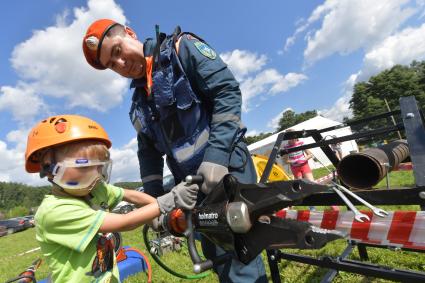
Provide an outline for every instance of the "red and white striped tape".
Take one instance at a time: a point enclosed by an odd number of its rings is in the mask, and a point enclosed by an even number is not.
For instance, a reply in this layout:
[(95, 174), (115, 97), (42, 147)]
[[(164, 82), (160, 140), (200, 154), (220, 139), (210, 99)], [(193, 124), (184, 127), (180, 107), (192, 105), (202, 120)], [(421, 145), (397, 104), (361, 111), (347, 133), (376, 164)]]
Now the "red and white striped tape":
[[(334, 174), (333, 173), (329, 173), (329, 174), (320, 178), (316, 179), (315, 178), (315, 182), (322, 184), (325, 184), (329, 182), (334, 178)], [(336, 177), (336, 173), (335, 171), (335, 175)]]
[(326, 229), (342, 231), (346, 233), (350, 239), (362, 242), (383, 245), (415, 249), (425, 250), (425, 211), (399, 211), (389, 212), (389, 215), (384, 218), (376, 216), (370, 211), (361, 211), (369, 216), (371, 220), (361, 223), (354, 220), (354, 213), (351, 211), (341, 212), (335, 211), (281, 210), (276, 213), (277, 217), (309, 222), (315, 226)]
[(413, 170), (413, 166), (411, 162), (407, 162), (409, 163), (402, 163), (400, 164), (391, 171), (408, 171)]

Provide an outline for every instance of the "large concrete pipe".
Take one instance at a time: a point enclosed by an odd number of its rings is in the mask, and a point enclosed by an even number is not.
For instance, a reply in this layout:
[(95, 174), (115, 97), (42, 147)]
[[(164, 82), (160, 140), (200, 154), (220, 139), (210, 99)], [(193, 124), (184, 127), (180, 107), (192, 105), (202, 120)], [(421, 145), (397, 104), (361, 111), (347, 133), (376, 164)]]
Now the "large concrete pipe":
[(342, 182), (350, 187), (362, 189), (366, 188), (370, 188), (377, 184), (382, 179), (392, 170), (396, 167), (409, 156), (409, 150), (407, 142), (404, 140), (400, 140), (375, 148), (368, 149), (360, 153), (353, 153), (343, 158), (339, 163), (337, 167), (337, 173)]

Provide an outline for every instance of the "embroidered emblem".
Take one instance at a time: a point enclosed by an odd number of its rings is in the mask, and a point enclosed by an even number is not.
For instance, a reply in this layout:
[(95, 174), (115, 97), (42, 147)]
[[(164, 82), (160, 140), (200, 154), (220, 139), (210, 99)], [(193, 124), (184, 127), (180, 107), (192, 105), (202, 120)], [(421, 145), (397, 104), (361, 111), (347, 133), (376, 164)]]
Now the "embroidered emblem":
[(88, 37), (85, 41), (87, 46), (90, 50), (96, 51), (98, 46), (99, 41), (97, 37), (93, 36)]
[(202, 42), (198, 41), (196, 42), (194, 42), (195, 47), (197, 48), (200, 53), (206, 57), (212, 59), (213, 61), (216, 57), (216, 52), (212, 49), (206, 44)]

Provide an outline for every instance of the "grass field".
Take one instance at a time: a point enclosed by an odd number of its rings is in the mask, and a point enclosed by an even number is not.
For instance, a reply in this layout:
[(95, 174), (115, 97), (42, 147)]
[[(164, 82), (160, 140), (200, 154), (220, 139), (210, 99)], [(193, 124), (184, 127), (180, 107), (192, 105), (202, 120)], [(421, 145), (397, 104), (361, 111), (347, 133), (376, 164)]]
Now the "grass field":
[[(37, 258), (42, 256), (39, 250), (22, 255), (19, 255), (27, 251), (38, 247), (35, 237), (35, 229), (30, 229), (25, 231), (0, 238), (0, 283), (15, 276), (21, 272)], [(368, 252), (371, 262), (396, 268), (421, 271), (425, 271), (425, 254), (401, 251), (393, 251), (375, 248), (369, 248)], [(326, 273), (325, 269), (315, 267), (293, 262), (283, 260), (280, 264), (280, 274), (283, 282), (320, 282), (321, 277)], [(180, 273), (187, 274), (191, 274), (192, 267), (186, 248), (178, 252), (169, 253), (163, 258), (167, 265)], [(316, 256), (327, 255), (338, 256), (344, 249), (347, 243), (343, 240), (338, 240), (319, 250), (311, 251), (287, 250), (287, 252), (294, 253), (299, 253)], [(133, 231), (123, 233), (123, 244), (132, 246), (142, 250), (147, 256), (148, 253), (143, 242), (141, 234), (141, 228)], [(153, 269), (153, 282), (178, 282), (189, 281), (177, 278), (169, 274), (156, 264), (150, 256), (148, 256)], [(390, 282), (385, 280), (370, 278), (350, 273), (340, 272), (333, 282)], [(411, 172), (392, 172), (390, 178), (390, 184), (393, 186), (409, 186), (413, 184), (413, 177)], [(146, 282), (147, 278), (145, 272), (128, 278), (125, 282)], [(44, 278), (48, 275), (47, 265), (43, 263), (37, 273), (38, 280)], [(218, 282), (216, 275), (212, 274), (204, 279), (192, 280), (193, 282)], [(400, 209), (407, 210), (417, 210), (418, 206), (411, 206), (395, 207), (386, 207), (390, 210)], [(327, 173), (326, 168), (315, 172), (316, 178)], [(357, 249), (350, 258), (355, 259), (359, 259)], [(385, 187), (385, 179), (378, 186)]]

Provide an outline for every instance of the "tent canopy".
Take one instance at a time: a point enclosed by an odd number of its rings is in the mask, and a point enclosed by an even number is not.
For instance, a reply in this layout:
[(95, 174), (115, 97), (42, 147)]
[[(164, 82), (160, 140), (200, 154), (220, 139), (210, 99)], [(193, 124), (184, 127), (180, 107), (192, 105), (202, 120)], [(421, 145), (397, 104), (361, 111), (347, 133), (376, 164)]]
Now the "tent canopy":
[[(321, 129), (334, 126), (341, 125), (341, 123), (318, 115), (317, 116), (289, 128), (297, 131), (315, 129)], [(278, 135), (288, 129), (286, 129), (248, 146), (248, 148), (251, 154), (257, 154), (269, 156)], [(333, 135), (338, 137), (352, 134), (351, 128), (348, 126), (346, 127), (323, 133), (321, 134), (325, 138)], [(357, 143), (354, 141), (341, 142), (341, 146), (343, 157), (353, 151), (358, 151)], [(312, 148), (310, 150), (315, 157), (321, 161), (325, 165), (330, 165), (331, 163), (324, 153), (320, 148)], [(322, 167), (321, 163), (310, 160), (309, 163), (312, 168), (318, 168)], [(314, 143), (314, 139), (310, 137), (300, 139), (306, 144)], [(290, 171), (287, 165), (279, 158), (278, 158), (277, 162), (283, 166), (285, 166), (285, 170)], [(288, 142), (284, 141), (282, 146)]]

